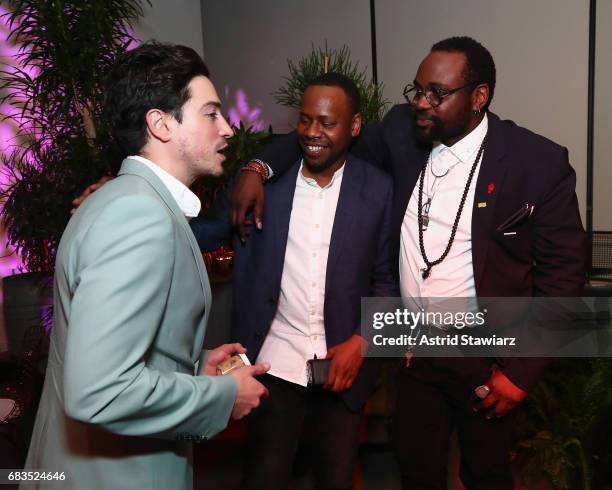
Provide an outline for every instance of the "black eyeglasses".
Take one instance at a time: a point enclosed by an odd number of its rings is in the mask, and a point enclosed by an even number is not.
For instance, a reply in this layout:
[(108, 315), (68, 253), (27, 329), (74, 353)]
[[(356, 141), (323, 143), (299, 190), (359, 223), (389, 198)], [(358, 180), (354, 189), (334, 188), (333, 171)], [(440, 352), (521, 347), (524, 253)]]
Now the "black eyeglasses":
[(403, 91), (403, 95), (408, 103), (411, 105), (416, 105), (420, 99), (421, 96), (424, 96), (433, 109), (437, 107), (444, 101), (444, 99), (461, 90), (467, 87), (476, 85), (480, 82), (470, 82), (470, 83), (454, 89), (449, 90), (433, 87), (429, 89), (423, 90), (412, 84), (406, 85)]

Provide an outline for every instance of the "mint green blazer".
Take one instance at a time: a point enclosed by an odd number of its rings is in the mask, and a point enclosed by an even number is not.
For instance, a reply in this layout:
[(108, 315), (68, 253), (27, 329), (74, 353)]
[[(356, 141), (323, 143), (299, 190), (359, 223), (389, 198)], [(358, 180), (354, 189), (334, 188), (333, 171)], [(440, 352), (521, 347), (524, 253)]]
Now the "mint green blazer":
[(211, 437), (226, 427), (236, 395), (236, 384), (232, 376), (198, 376), (206, 323), (211, 304), (210, 286), (200, 251), (186, 219), (167, 189), (151, 170), (140, 162), (125, 159), (118, 177), (105, 185), (86, 200), (69, 222), (59, 245), (54, 282), (54, 319), (46, 377), (26, 465), (28, 469), (66, 472), (64, 482), (48, 484), (48, 488), (91, 489), (192, 489), (192, 441)]

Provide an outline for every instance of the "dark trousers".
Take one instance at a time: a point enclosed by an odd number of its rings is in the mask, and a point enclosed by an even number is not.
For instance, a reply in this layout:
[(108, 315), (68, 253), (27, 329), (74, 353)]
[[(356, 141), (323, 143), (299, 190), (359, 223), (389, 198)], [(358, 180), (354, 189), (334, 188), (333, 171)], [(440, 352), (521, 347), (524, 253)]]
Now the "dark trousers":
[(353, 475), (356, 464), (359, 444), (359, 432), (363, 409), (353, 412), (348, 409), (339, 394), (314, 387), (306, 388), (270, 375), (265, 375), (259, 378), (269, 391), (269, 397), (263, 400), (260, 406), (248, 416), (249, 438), (247, 448), (245, 475), (242, 487), (248, 490), (286, 490), (290, 484), (292, 468), (306, 415), (312, 420), (313, 461), (317, 489), (352, 489)]
[(398, 373), (396, 383), (397, 394), (396, 407), (392, 428), (392, 437), (402, 476), (402, 482), (404, 490), (447, 490), (447, 468), (451, 433), (456, 427), (461, 454), (461, 479), (467, 490), (514, 490), (510, 462), (510, 451), (513, 441), (514, 416), (513, 412), (500, 419), (487, 420), (482, 414), (473, 412), (474, 399), (473, 389), (484, 382), (490, 377), (490, 363), (480, 358), (446, 359), (418, 359), (414, 358), (409, 368), (401, 367)]

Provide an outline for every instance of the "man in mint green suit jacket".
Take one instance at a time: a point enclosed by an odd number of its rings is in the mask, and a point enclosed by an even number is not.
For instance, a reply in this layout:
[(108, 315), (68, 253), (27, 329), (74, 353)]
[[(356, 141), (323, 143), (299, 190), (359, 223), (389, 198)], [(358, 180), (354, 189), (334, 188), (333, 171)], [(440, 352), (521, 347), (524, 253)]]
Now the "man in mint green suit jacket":
[[(231, 415), (239, 419), (257, 406), (266, 389), (253, 377), (266, 371), (268, 366), (245, 367), (228, 376), (215, 376), (215, 365), (233, 353), (245, 351), (239, 344), (223, 346), (210, 352), (206, 361), (201, 358), (206, 323), (211, 303), (210, 286), (199, 248), (185, 216), (198, 213), (200, 204), (187, 188), (198, 175), (219, 175), (224, 157), (220, 153), (232, 132), (220, 112), (219, 100), (201, 58), (191, 48), (150, 43), (129, 52), (118, 63), (112, 75), (106, 107), (116, 138), (131, 156), (124, 160), (118, 176), (88, 199), (70, 220), (58, 249), (54, 287), (54, 321), (46, 379), (25, 468), (64, 473), (64, 481), (48, 483), (48, 488), (93, 489), (192, 489), (191, 441), (209, 438), (225, 428)], [(46, 488), (45, 482), (38, 482), (38, 488)]]

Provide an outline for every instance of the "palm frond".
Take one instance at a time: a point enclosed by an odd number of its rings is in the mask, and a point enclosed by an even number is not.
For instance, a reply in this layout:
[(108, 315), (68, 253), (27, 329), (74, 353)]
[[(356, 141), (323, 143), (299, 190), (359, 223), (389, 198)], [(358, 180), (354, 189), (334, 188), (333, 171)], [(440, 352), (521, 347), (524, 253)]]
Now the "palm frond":
[(287, 107), (299, 108), (305, 87), (313, 80), (327, 71), (341, 73), (354, 81), (360, 93), (361, 103), (360, 109), (364, 121), (369, 122), (381, 120), (389, 104), (388, 100), (383, 97), (383, 84), (376, 85), (368, 79), (365, 68), (361, 69), (358, 62), (352, 62), (349, 47), (344, 45), (339, 49), (329, 49), (326, 43), (324, 48), (312, 46), (312, 50), (310, 54), (295, 61), (287, 60), (289, 75), (282, 78), (285, 84), (272, 94), (276, 102)]
[[(135, 39), (131, 29), (133, 22), (143, 14), (143, 3), (151, 4), (149, 0), (8, 0), (3, 22), (9, 26), (8, 41), (19, 46), (15, 67), (2, 69), (0, 73), (0, 103), (11, 105), (16, 111), (5, 116), (17, 129), (19, 148), (2, 157), (8, 182), (0, 191), (0, 200), (3, 204), (3, 220), (9, 236), (9, 242), (19, 253), (28, 270), (52, 272), (56, 247), (68, 219), (71, 200), (87, 185), (113, 170), (120, 160), (121, 152), (112, 140), (106, 123), (101, 116), (105, 79), (117, 56), (123, 53)], [(87, 122), (94, 126), (94, 139), (91, 130), (84, 125), (83, 106), (88, 108), (90, 118)]]

